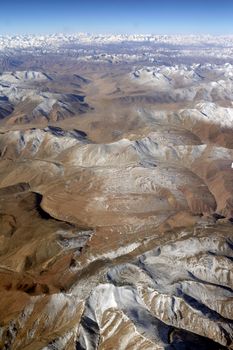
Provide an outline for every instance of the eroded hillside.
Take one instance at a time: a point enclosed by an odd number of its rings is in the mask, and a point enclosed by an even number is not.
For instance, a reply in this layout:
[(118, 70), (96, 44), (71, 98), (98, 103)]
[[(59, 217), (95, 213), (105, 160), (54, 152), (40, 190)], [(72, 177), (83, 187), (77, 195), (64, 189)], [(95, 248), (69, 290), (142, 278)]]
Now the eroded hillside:
[(233, 304), (232, 295), (233, 225), (233, 125), (232, 86), (233, 68), (230, 64), (220, 65), (182, 65), (172, 66), (131, 67), (126, 69), (121, 66), (106, 67), (106, 72), (90, 65), (85, 68), (61, 68), (61, 72), (29, 71), (4, 72), (0, 77), (0, 237), (1, 349), (29, 350), (50, 349), (103, 349), (107, 350), (132, 349), (233, 349)]

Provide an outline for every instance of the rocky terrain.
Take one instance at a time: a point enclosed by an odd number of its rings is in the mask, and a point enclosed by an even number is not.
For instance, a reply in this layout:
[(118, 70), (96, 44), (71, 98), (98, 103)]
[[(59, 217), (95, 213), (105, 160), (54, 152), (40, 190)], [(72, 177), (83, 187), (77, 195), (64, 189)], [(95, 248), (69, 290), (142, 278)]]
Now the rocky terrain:
[(185, 64), (189, 65), (193, 63), (202, 64), (220, 64), (229, 63), (233, 64), (233, 36), (189, 35), (129, 35), (124, 34), (116, 35), (102, 35), (82, 33), (66, 34), (59, 33), (48, 35), (28, 35), (0, 36), (0, 72), (20, 70), (45, 70), (47, 73), (50, 67), (59, 72), (70, 67), (79, 64), (79, 70), (82, 74), (88, 65), (92, 65), (92, 69), (103, 70), (106, 74), (106, 66), (116, 65), (131, 69), (132, 65), (149, 66), (165, 65), (173, 66), (177, 64)]
[(4, 119), (9, 124), (17, 124), (30, 122), (34, 120), (41, 122), (49, 120), (53, 120), (56, 121), (70, 117), (78, 113), (81, 114), (90, 109), (90, 107), (84, 102), (85, 96), (79, 93), (79, 82), (80, 78), (76, 76), (71, 77), (73, 83), (77, 88), (74, 93), (69, 93), (69, 89), (61, 94), (58, 87), (59, 81), (54, 82), (56, 76), (50, 76), (42, 72), (28, 71), (5, 72), (0, 77), (0, 91), (1, 95), (0, 102), (0, 119)]
[(0, 349), (25, 350), (88, 350), (165, 349), (208, 350), (233, 349), (233, 160), (233, 66), (229, 63), (178, 63), (174, 65), (150, 63), (125, 65), (104, 61), (81, 63), (73, 57), (63, 66), (58, 53), (52, 62), (43, 60), (40, 55), (37, 62), (24, 61), (22, 69), (9, 70), (3, 69), (0, 78), (0, 210)]

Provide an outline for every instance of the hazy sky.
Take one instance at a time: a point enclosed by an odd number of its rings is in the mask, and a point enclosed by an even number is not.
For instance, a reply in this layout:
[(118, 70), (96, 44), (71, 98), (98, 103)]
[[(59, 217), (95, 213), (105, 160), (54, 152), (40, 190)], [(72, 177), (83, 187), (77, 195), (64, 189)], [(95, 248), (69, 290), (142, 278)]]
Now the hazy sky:
[(233, 0), (148, 0), (101, 0), (103, 1), (85, 0), (81, 1), (75, 0), (0, 0), (0, 34), (34, 33), (73, 32), (81, 31), (95, 33), (145, 33), (172, 34), (181, 33), (185, 34), (196, 33), (225, 34), (233, 34)]

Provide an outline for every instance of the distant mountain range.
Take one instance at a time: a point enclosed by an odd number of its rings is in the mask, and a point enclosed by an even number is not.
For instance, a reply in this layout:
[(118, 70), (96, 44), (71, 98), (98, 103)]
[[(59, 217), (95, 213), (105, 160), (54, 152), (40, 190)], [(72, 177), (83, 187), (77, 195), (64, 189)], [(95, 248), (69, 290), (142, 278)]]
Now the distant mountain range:
[(233, 46), (233, 35), (224, 36), (202, 35), (169, 35), (137, 34), (97, 34), (79, 33), (71, 34), (57, 33), (59, 34), (41, 35), (24, 35), (4, 36), (0, 36), (0, 49), (18, 48), (43, 47), (49, 47), (52, 45), (57, 47), (64, 44), (80, 43), (85, 44), (96, 43), (100, 44), (107, 43), (134, 42), (150, 42), (168, 44), (182, 45), (217, 44), (225, 46)]
[(224, 63), (228, 62), (233, 63), (233, 36), (188, 35), (190, 36), (175, 35), (171, 36), (167, 35), (102, 35), (104, 34), (97, 35), (81, 33), (75, 34), (32, 35), (0, 36), (0, 70), (13, 69), (20, 66), (22, 62), (26, 62), (25, 55), (36, 57), (43, 57), (44, 60), (48, 59), (48, 55), (59, 55), (59, 57), (65, 56), (66, 61), (69, 59), (88, 62), (98, 62), (111, 64), (126, 63), (137, 63), (164, 64), (173, 65), (176, 63)]

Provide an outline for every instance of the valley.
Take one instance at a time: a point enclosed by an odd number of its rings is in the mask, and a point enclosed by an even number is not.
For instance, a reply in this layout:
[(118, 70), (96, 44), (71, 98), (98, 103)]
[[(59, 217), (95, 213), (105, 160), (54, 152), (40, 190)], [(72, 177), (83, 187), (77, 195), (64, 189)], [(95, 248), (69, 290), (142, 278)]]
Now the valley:
[[(191, 40), (197, 45), (212, 47), (215, 57), (202, 55), (201, 63), (197, 63), (196, 53), (188, 38), (114, 37), (95, 38), (80, 36), (67, 39), (60, 37), (44, 39), (49, 54), (41, 54), (41, 40), (21, 38), (22, 47), (13, 46), (10, 55), (3, 39), (0, 54), (6, 58), (1, 61), (0, 90), (0, 252), (0, 349), (25, 350), (84, 350), (167, 349), (208, 350), (233, 349), (232, 307), (233, 255), (233, 62), (224, 56), (218, 41), (213, 45), (214, 38), (196, 38)], [(177, 46), (175, 57), (163, 59), (165, 45)], [(25, 55), (26, 59), (13, 68), (11, 60)], [(232, 42), (230, 37), (225, 52), (230, 52)], [(151, 54), (159, 56), (156, 60), (151, 60)], [(75, 45), (84, 50), (80, 55)], [(90, 53), (90, 46), (99, 53)]]

